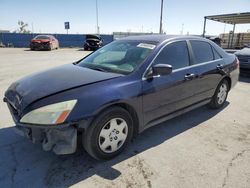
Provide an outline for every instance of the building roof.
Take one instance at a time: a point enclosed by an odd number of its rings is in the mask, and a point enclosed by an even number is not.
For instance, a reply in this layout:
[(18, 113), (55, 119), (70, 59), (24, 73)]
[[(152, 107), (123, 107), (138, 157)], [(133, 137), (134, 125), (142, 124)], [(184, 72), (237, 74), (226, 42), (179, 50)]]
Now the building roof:
[(211, 20), (220, 22), (230, 24), (245, 24), (250, 23), (250, 12), (245, 12), (243, 13), (224, 14), (220, 15), (205, 16), (205, 18)]

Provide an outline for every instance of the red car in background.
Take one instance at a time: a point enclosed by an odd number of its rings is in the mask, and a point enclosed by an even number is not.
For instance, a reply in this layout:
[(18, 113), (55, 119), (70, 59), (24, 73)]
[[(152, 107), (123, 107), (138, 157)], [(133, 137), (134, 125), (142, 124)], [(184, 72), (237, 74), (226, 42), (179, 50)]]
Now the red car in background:
[(59, 47), (59, 43), (58, 41), (54, 36), (50, 35), (37, 35), (36, 37), (31, 40), (30, 47), (31, 50), (49, 50), (58, 49)]

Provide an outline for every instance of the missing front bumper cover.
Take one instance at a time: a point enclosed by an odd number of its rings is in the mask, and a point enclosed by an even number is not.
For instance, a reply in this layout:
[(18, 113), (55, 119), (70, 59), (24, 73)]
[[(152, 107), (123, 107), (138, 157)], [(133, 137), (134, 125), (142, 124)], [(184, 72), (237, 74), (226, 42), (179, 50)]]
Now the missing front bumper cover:
[(18, 126), (16, 126), (16, 131), (19, 135), (27, 137), (32, 140), (33, 143), (41, 143), (44, 150), (47, 151), (51, 151), (51, 150), (56, 154), (60, 155), (65, 154), (70, 154), (75, 152), (76, 151), (77, 143), (77, 130), (74, 126), (70, 126), (63, 128), (44, 129), (42, 128), (29, 128)]

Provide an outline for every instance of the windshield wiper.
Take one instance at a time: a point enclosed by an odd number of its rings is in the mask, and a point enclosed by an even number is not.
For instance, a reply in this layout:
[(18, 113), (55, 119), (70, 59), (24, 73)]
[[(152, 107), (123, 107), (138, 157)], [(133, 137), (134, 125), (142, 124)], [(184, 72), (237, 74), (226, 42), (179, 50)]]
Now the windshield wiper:
[(104, 72), (109, 72), (105, 69), (97, 66), (88, 66), (90, 65), (87, 66), (85, 67), (90, 69), (99, 71)]
[(103, 72), (108, 72), (108, 71), (102, 68), (98, 67), (93, 67), (95, 68), (91, 68), (91, 69)]
[(86, 64), (83, 66), (80, 67), (88, 68), (94, 70), (100, 71), (102, 72), (106, 72), (120, 74), (128, 74), (128, 72), (123, 71), (113, 70), (112, 68), (100, 66), (92, 65), (88, 64), (87, 66)]

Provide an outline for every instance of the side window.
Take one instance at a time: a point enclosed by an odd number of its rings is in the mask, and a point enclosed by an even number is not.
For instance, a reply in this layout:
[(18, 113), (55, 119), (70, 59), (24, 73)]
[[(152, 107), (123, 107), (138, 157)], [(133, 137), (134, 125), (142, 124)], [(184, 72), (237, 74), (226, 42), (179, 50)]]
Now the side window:
[(212, 47), (214, 56), (215, 61), (217, 59), (221, 59), (221, 57), (218, 52), (213, 48), (215, 47)]
[(192, 48), (195, 60), (195, 64), (196, 64), (202, 63), (214, 60), (212, 49), (210, 44), (206, 42), (200, 41), (196, 41), (192, 40), (190, 41)]
[(167, 64), (172, 65), (173, 69), (176, 69), (188, 66), (189, 64), (189, 57), (187, 45), (186, 41), (178, 41), (180, 42), (175, 42), (168, 45), (164, 48), (156, 58), (154, 64)]

